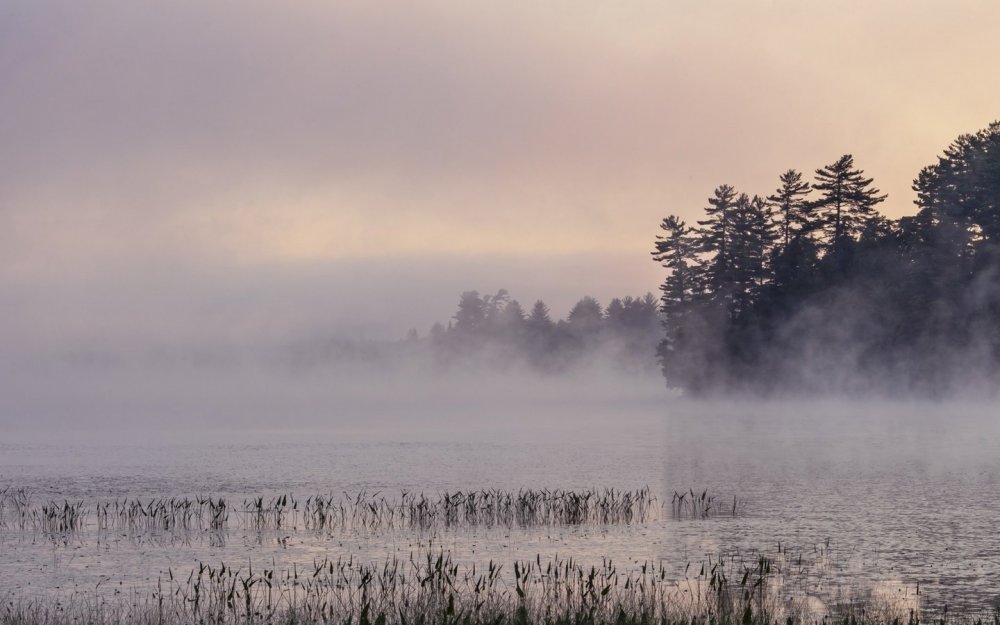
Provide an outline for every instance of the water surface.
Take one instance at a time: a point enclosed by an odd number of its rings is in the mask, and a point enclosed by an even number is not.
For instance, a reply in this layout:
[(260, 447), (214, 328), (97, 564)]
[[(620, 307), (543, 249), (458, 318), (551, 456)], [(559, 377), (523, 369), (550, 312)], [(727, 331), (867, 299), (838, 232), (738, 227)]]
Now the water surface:
[(738, 500), (738, 513), (676, 519), (665, 512), (647, 523), (517, 528), (487, 527), (432, 530), (310, 531), (300, 525), (260, 531), (234, 525), (225, 532), (98, 532), (92, 528), (59, 538), (9, 526), (0, 530), (0, 586), (24, 594), (148, 586), (168, 571), (185, 571), (203, 562), (307, 567), (315, 558), (354, 557), (373, 560), (444, 548), (464, 563), (560, 556), (597, 562), (608, 556), (628, 565), (646, 561), (664, 563), (682, 578), (688, 565), (725, 555), (763, 553), (783, 564), (785, 589), (825, 605), (849, 595), (863, 597), (889, 594), (914, 605), (985, 609), (1000, 599), (1000, 546), (995, 527), (1000, 514), (1000, 460), (993, 450), (998, 428), (988, 406), (960, 404), (923, 405), (896, 403), (695, 403), (654, 392), (605, 399), (561, 397), (427, 403), (409, 410), (406, 401), (382, 405), (381, 410), (345, 409), (298, 420), (258, 419), (249, 425), (159, 422), (109, 428), (14, 428), (0, 445), (0, 487), (29, 488), (36, 505), (49, 500), (80, 501), (91, 507), (111, 499), (210, 495), (241, 503), (253, 496), (377, 493), (393, 498), (403, 490), (435, 494), (478, 489), (634, 489), (646, 486), (667, 505), (675, 491), (708, 491), (720, 501)]

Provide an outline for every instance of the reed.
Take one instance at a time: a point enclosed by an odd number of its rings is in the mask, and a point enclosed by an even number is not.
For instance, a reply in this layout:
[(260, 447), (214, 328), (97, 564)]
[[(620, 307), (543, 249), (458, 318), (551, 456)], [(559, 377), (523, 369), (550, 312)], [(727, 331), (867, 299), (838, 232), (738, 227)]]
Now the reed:
[(109, 530), (134, 532), (141, 531), (163, 531), (168, 532), (182, 530), (225, 529), (228, 518), (228, 508), (225, 500), (202, 497), (192, 499), (186, 498), (152, 499), (145, 501), (125, 499), (98, 503), (96, 507), (97, 513), (97, 528), (104, 531)]
[(12, 525), (18, 529), (24, 530), (30, 518), (31, 508), (31, 493), (28, 489), (7, 487), (0, 489), (0, 527), (8, 527)]
[(731, 503), (718, 500), (705, 489), (699, 496), (692, 488), (685, 492), (673, 492), (670, 504), (670, 510), (673, 517), (677, 519), (692, 518), (704, 519), (709, 517), (726, 515), (736, 517), (743, 513), (746, 503), (734, 496)]
[(488, 527), (523, 527), (590, 524), (627, 524), (648, 522), (656, 515), (656, 499), (647, 487), (632, 491), (611, 489), (580, 491), (523, 489), (515, 492), (496, 489), (446, 492), (434, 497), (403, 491), (398, 499), (390, 499), (362, 492), (354, 497), (316, 496), (307, 499), (302, 511), (305, 527), (318, 530), (339, 528), (358, 529), (424, 529), (483, 526)]
[(95, 529), (100, 532), (112, 531), (132, 535), (237, 529), (262, 530), (363, 531), (367, 532), (400, 529), (431, 531), (469, 527), (519, 527), (639, 524), (658, 518), (662, 510), (649, 487), (635, 490), (598, 489), (578, 491), (555, 489), (523, 489), (516, 491), (493, 489), (446, 492), (434, 495), (405, 491), (393, 498), (365, 491), (352, 495), (313, 495), (300, 502), (292, 493), (269, 497), (255, 495), (234, 506), (225, 499), (205, 496), (97, 501), (92, 511), (81, 502), (49, 502), (36, 504), (28, 490), (7, 488), (0, 491), (0, 526), (53, 534)]
[(202, 563), (183, 577), (168, 571), (152, 590), (110, 595), (92, 591), (54, 598), (5, 598), (0, 609), (0, 625), (152, 625), (212, 625), (336, 623), (342, 625), (529, 625), (793, 625), (809, 623), (820, 625), (919, 625), (921, 620), (938, 625), (958, 624), (1000, 625), (1000, 613), (970, 618), (947, 614), (921, 615), (919, 611), (880, 610), (853, 603), (817, 616), (781, 599), (774, 587), (781, 585), (779, 562), (764, 556), (721, 558), (704, 562), (696, 573), (677, 582), (662, 564), (648, 562), (621, 568), (609, 558), (596, 565), (584, 565), (571, 559), (519, 560), (503, 564), (491, 561), (484, 566), (464, 566), (454, 561), (449, 552), (428, 550), (403, 559), (392, 557), (380, 562), (362, 562), (349, 557), (317, 559), (307, 568), (238, 568)]

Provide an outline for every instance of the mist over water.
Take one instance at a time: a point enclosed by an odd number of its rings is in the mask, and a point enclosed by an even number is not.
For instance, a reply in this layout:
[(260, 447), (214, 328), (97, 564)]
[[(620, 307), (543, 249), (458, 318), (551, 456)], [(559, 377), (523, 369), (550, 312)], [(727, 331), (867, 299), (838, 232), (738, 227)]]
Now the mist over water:
[(0, 451), (0, 486), (29, 488), (37, 502), (68, 499), (89, 504), (116, 499), (214, 495), (238, 502), (258, 496), (376, 493), (392, 498), (404, 491), (433, 494), (484, 489), (649, 489), (662, 504), (676, 492), (710, 492), (725, 509), (738, 502), (739, 514), (700, 519), (661, 519), (633, 525), (495, 529), (443, 529), (428, 533), (366, 534), (229, 530), (221, 543), (197, 532), (181, 542), (171, 535), (110, 542), (85, 533), (67, 543), (25, 538), (9, 527), (0, 531), (5, 558), (0, 577), (23, 593), (86, 587), (106, 578), (143, 588), (169, 567), (180, 571), (201, 561), (264, 561), (304, 566), (319, 554), (350, 554), (371, 562), (438, 543), (465, 563), (571, 555), (586, 563), (612, 555), (621, 562), (659, 561), (682, 577), (686, 565), (728, 553), (766, 553), (779, 547), (814, 563), (785, 583), (828, 606), (840, 592), (866, 596), (890, 589), (912, 600), (919, 583), (921, 605), (987, 608), (1000, 550), (986, 541), (1000, 508), (995, 498), (1000, 469), (993, 446), (1000, 430), (989, 404), (952, 402), (801, 401), (797, 402), (689, 401), (668, 392), (657, 377), (620, 376), (598, 369), (552, 378), (474, 371), (445, 375), (409, 370), (377, 376), (358, 370), (303, 371), (214, 365), (175, 371), (116, 373), (110, 381), (94, 370), (52, 386), (53, 394), (24, 390), (20, 396), (28, 420), (6, 420)]
[[(993, 441), (1000, 439), (994, 404), (978, 395), (934, 402), (826, 395), (820, 399), (687, 399), (667, 388), (648, 351), (630, 352), (610, 334), (552, 321), (573, 357), (559, 367), (534, 367), (524, 353), (504, 351), (504, 334), (457, 334), (437, 352), (429, 332), (403, 339), (408, 317), (398, 310), (389, 336), (321, 320), (328, 309), (319, 300), (294, 299), (285, 306), (232, 294), (186, 299), (177, 292), (160, 301), (178, 301), (176, 309), (158, 307), (156, 298), (116, 312), (123, 290), (93, 306), (77, 294), (33, 324), (29, 311), (52, 295), (25, 300), (22, 311), (7, 311), (7, 349), (0, 358), (0, 491), (25, 489), (35, 510), (52, 502), (81, 504), (91, 515), (83, 529), (63, 535), (13, 523), (0, 524), (0, 584), (21, 596), (55, 596), (111, 587), (149, 590), (168, 572), (192, 571), (204, 562), (269, 562), (292, 571), (323, 557), (354, 557), (369, 563), (443, 548), (464, 565), (560, 556), (595, 565), (610, 557), (629, 566), (657, 561), (679, 582), (701, 562), (766, 555), (783, 566), (777, 596), (803, 599), (817, 615), (848, 598), (890, 597), (897, 607), (988, 609), (996, 597), (989, 580), (1000, 574), (1000, 549), (989, 541), (1000, 506), (994, 496), (1000, 477)], [(660, 514), (637, 523), (313, 530), (292, 515), (286, 527), (253, 528), (236, 520), (248, 501), (290, 496), (300, 503), (318, 494), (349, 500), (361, 493), (394, 501), (406, 493), (435, 497), (480, 491), (619, 492), (648, 488)], [(234, 516), (225, 530), (107, 530), (94, 525), (94, 510), (115, 501), (143, 502), (198, 497), (225, 498)], [(715, 509), (704, 518), (670, 514), (672, 498), (710, 496)], [(424, 302), (426, 318), (447, 321), (454, 294), (436, 310)], [(575, 352), (569, 339), (603, 336)], [(545, 345), (523, 344), (545, 354)]]
[[(0, 458), (0, 625), (139, 622), (301, 623), (299, 608), (342, 603), (333, 623), (660, 623), (637, 606), (656, 594), (618, 580), (657, 576), (691, 608), (673, 623), (918, 625), (945, 614), (1000, 620), (1000, 453), (1000, 204), (1000, 125), (996, 116), (996, 5), (969, 0), (957, 12), (927, 1), (868, 3), (848, 11), (833, 3), (583, 3), (161, 2), (4, 0), (0, 5)], [(412, 574), (409, 587), (369, 620), (369, 582), (336, 575), (390, 570)], [(274, 582), (279, 610), (263, 618), (250, 607)], [(217, 620), (188, 596), (215, 584)], [(502, 599), (480, 613), (483, 570)], [(320, 580), (301, 604), (303, 570)], [(550, 620), (552, 602), (576, 618)], [(733, 596), (742, 609), (711, 613)], [(175, 613), (163, 620), (164, 587)]]

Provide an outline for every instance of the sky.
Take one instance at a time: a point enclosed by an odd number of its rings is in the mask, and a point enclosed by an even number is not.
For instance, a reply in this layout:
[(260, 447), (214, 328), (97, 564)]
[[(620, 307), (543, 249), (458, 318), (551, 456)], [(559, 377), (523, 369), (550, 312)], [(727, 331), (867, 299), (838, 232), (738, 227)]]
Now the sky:
[(0, 0), (0, 339), (32, 348), (122, 339), (155, 342), (328, 334), (392, 338), (452, 315), (460, 291), (508, 289), (526, 304), (544, 297), (559, 317), (584, 293), (600, 298), (655, 291), (663, 273), (648, 257), (661, 219), (670, 212), (695, 221), (714, 187), (725, 182), (749, 193), (771, 193), (781, 172), (791, 167), (810, 172), (848, 152), (889, 196), (883, 210), (892, 217), (912, 212), (911, 180), (960, 133), (976, 131), (999, 117), (1000, 4), (993, 1), (638, 1), (610, 3), (575, 0), (534, 2), (163, 0)]

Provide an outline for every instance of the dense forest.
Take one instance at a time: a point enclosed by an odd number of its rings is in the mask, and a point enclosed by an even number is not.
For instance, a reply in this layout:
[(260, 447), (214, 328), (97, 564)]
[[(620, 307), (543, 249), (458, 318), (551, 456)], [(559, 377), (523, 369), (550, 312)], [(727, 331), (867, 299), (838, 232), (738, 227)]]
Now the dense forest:
[(306, 337), (283, 346), (271, 359), (274, 364), (297, 371), (320, 367), (343, 367), (344, 372), (359, 367), (383, 374), (393, 370), (447, 375), (458, 372), (493, 374), (502, 372), (531, 375), (554, 375), (592, 370), (655, 378), (658, 374), (656, 349), (664, 328), (657, 299), (651, 292), (642, 296), (613, 298), (604, 306), (594, 297), (584, 296), (573, 305), (565, 319), (554, 318), (548, 306), (541, 300), (526, 308), (503, 288), (495, 293), (465, 292), (458, 297), (457, 309), (448, 321), (435, 323), (425, 335), (414, 328), (399, 340), (369, 340), (354, 338), (326, 338)]
[[(655, 296), (649, 293), (641, 297), (612, 298), (605, 309), (594, 297), (585, 296), (572, 307), (566, 319), (553, 320), (546, 304), (539, 299), (528, 311), (504, 289), (496, 293), (483, 295), (476, 291), (468, 291), (461, 294), (456, 312), (447, 326), (440, 323), (434, 325), (425, 340), (437, 366), (467, 365), (474, 363), (500, 368), (526, 367), (539, 372), (555, 373), (596, 363), (635, 372), (656, 368), (655, 347), (662, 332), (662, 324)], [(416, 332), (411, 330), (411, 341), (417, 341)]]
[(933, 164), (920, 171), (913, 184), (917, 214), (891, 220), (877, 210), (885, 197), (849, 154), (816, 171), (811, 181), (793, 168), (780, 175), (774, 193), (750, 196), (724, 184), (716, 188), (708, 200), (704, 218), (691, 225), (672, 215), (662, 221), (652, 257), (667, 269), (660, 302), (664, 333), (656, 352), (668, 385), (696, 395), (730, 392), (770, 393), (865, 392), (935, 395), (979, 385), (994, 386), (1000, 362), (1000, 123), (979, 132), (958, 137)]

